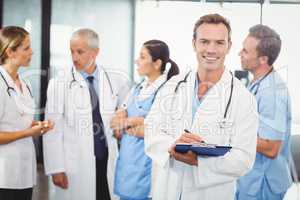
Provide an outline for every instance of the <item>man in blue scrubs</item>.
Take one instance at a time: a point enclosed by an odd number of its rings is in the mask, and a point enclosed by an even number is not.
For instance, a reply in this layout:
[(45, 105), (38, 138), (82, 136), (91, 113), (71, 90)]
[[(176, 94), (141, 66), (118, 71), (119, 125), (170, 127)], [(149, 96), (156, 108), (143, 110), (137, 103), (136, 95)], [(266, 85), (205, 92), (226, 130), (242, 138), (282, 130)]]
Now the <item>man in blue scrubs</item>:
[(282, 200), (291, 183), (291, 177), (289, 169), (290, 143), (291, 112), (290, 99), (287, 86), (273, 67), (273, 64), (280, 52), (281, 46), (281, 40), (279, 35), (272, 29), (263, 25), (257, 25), (250, 28), (248, 35), (244, 41), (243, 48), (239, 53), (241, 60), (242, 67), (253, 75), (254, 79), (247, 88), (255, 95), (258, 104), (259, 122), (257, 145), (257, 151), (255, 163), (252, 170), (247, 174), (239, 179), (237, 187), (236, 200)]

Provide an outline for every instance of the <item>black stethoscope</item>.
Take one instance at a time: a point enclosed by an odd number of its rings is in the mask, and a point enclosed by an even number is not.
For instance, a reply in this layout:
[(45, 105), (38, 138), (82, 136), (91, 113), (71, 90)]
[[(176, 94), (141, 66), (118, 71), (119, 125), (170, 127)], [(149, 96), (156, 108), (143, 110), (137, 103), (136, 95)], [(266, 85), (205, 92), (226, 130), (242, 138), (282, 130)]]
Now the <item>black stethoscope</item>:
[(273, 66), (258, 82), (252, 85), (249, 89), (251, 91), (252, 93), (252, 91), (256, 85), (256, 89), (254, 93), (253, 91), (254, 96), (256, 96), (260, 86), (260, 84), (268, 75), (272, 73), (274, 69), (273, 70)]
[[(0, 74), (5, 84), (6, 84), (7, 90), (6, 90), (8, 95), (11, 97), (11, 91), (15, 92), (16, 94), (16, 91), (13, 87), (9, 86), (8, 82), (7, 81), (1, 71)], [(28, 85), (25, 83), (26, 86), (28, 90), (31, 97), (33, 98), (32, 92), (31, 91)]]
[[(223, 116), (223, 120), (221, 120), (220, 124), (220, 128), (226, 128), (226, 119), (228, 111), (229, 108), (231, 103), (233, 91), (234, 84), (233, 81), (234, 80), (232, 72), (230, 70), (231, 78), (230, 95), (228, 101), (226, 105), (225, 111)], [(174, 93), (176, 94), (179, 88), (179, 87), (182, 83), (186, 83), (188, 77), (191, 72), (190, 70), (182, 80), (178, 82), (175, 88)]]
[[(78, 83), (80, 86), (80, 88), (82, 88), (82, 84), (81, 86), (78, 81), (76, 80), (75, 76), (75, 72), (73, 66), (71, 70), (72, 78), (72, 79), (69, 84), (69, 89), (71, 89), (73, 84)], [(114, 96), (113, 87), (112, 89), (112, 84), (109, 77), (107, 72), (103, 69), (101, 70), (103, 70), (107, 80), (109, 84), (110, 90), (112, 95)]]

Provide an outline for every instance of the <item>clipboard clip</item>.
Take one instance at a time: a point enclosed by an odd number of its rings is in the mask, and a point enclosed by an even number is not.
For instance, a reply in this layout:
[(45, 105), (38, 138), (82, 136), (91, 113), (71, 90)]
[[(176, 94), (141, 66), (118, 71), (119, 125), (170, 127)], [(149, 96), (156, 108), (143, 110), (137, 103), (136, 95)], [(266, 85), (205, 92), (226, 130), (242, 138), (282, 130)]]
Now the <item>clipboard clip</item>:
[(203, 141), (203, 142), (191, 145), (193, 146), (191, 147), (201, 147), (212, 148), (216, 148), (217, 145), (216, 144), (212, 144), (206, 143)]

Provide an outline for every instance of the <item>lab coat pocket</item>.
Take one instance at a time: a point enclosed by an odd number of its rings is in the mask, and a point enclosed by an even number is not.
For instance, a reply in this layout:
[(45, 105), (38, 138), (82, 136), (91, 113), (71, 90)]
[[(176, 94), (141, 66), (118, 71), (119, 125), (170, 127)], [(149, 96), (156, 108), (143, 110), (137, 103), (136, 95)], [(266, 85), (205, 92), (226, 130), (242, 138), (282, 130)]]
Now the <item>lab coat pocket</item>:
[(3, 159), (3, 164), (4, 171), (3, 175), (4, 179), (7, 179), (4, 181), (10, 185), (23, 182), (22, 181), (22, 179), (21, 179), (23, 171), (21, 170), (21, 166), (23, 165), (20, 154), (20, 148), (19, 150), (20, 144), (19, 146), (19, 141), (17, 141), (6, 145), (5, 152), (5, 156)]

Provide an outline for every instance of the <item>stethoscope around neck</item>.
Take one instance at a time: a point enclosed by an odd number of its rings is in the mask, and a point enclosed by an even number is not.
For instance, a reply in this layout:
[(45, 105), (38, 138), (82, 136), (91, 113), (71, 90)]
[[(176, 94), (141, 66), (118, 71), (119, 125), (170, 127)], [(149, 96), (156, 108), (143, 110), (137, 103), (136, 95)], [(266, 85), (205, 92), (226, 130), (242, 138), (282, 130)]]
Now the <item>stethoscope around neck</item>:
[[(6, 91), (10, 98), (12, 95), (11, 93), (12, 91), (16, 93), (16, 91), (13, 87), (9, 86), (8, 82), (7, 81), (1, 71), (0, 74), (0, 75), (4, 82), (7, 88)], [(28, 90), (31, 97), (33, 98), (32, 92), (31, 91), (28, 85), (25, 83), (26, 87)]]
[[(230, 94), (229, 98), (227, 102), (225, 110), (223, 115), (223, 119), (221, 121), (219, 125), (220, 125), (220, 128), (226, 128), (226, 121), (228, 110), (231, 104), (233, 92), (234, 82), (234, 80), (232, 72), (230, 70), (231, 77)], [(191, 71), (189, 71), (184, 78), (185, 79), (183, 79), (177, 83), (176, 88), (175, 86), (174, 93), (176, 94), (179, 88), (182, 83), (186, 83), (187, 81), (188, 76), (190, 75)], [(172, 103), (173, 105), (173, 102)]]
[(274, 71), (274, 69), (272, 66), (271, 68), (261, 79), (257, 81), (258, 82), (254, 84), (248, 89), (251, 91), (251, 93), (254, 88), (255, 86), (256, 88), (255, 92), (253, 92), (254, 96), (256, 96), (258, 92), (260, 85), (261, 82), (269, 75)]
[[(155, 91), (153, 95), (153, 97), (151, 101), (151, 105), (153, 104), (160, 89), (167, 83), (168, 79), (166, 79)], [(146, 79), (143, 79), (142, 81), (135, 86), (135, 90), (138, 90), (136, 89), (141, 90), (143, 88), (142, 84), (145, 80), (146, 82)]]
[[(72, 78), (72, 79), (69, 84), (69, 89), (72, 89), (73, 85), (77, 83), (79, 84), (80, 88), (84, 88), (83, 87), (79, 82), (80, 81), (76, 80), (75, 76), (75, 72), (73, 66), (71, 70)], [(107, 80), (109, 84), (110, 90), (111, 93), (114, 98), (114, 94), (112, 84), (109, 77), (107, 72), (103, 69), (101, 70), (103, 70)]]

